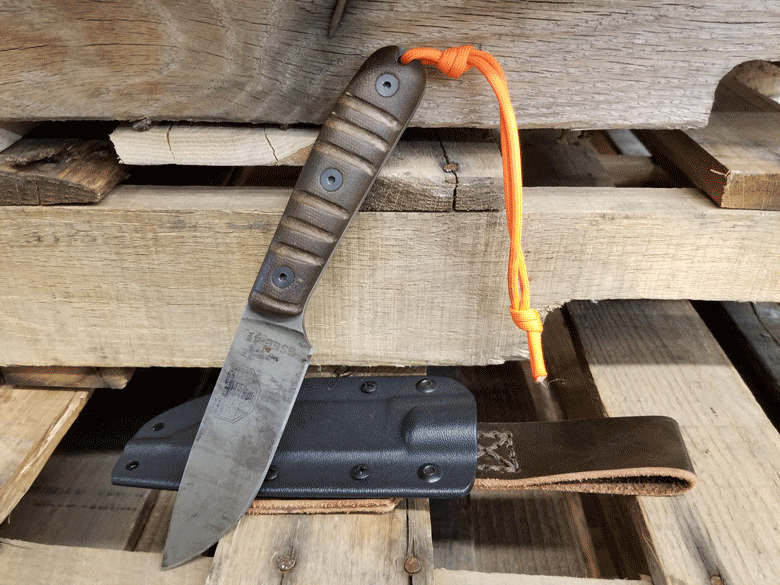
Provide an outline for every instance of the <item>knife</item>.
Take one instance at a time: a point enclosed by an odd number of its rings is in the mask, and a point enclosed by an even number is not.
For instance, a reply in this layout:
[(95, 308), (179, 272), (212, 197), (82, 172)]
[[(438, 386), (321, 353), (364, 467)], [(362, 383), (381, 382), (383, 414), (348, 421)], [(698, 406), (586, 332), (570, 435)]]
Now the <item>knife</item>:
[[(258, 499), (281, 498), (328, 500), (319, 510), (339, 509), (334, 500), (377, 498), (462, 498), (474, 487), (490, 491), (534, 489), (663, 496), (682, 494), (693, 488), (697, 479), (678, 424), (665, 416), (643, 416), (538, 422), (478, 422), (476, 401), (467, 388), (452, 378), (395, 376), (363, 378), (305, 378)], [(145, 424), (126, 445), (110, 476), (113, 484), (140, 488), (178, 490), (186, 461), (209, 397), (204, 396), (159, 414)], [(264, 509), (262, 499), (252, 503), (254, 511)]]
[(265, 479), (312, 355), (312, 347), (304, 331), (303, 314), (311, 292), (378, 173), (418, 105), (425, 88), (425, 70), (417, 61), (404, 66), (397, 62), (402, 50), (394, 46), (382, 48), (369, 57), (339, 98), (322, 129), (292, 193), (252, 289), (246, 307), (199, 428), (182, 477), (163, 554), (162, 569), (176, 567), (202, 553), (232, 529), (251, 504)]

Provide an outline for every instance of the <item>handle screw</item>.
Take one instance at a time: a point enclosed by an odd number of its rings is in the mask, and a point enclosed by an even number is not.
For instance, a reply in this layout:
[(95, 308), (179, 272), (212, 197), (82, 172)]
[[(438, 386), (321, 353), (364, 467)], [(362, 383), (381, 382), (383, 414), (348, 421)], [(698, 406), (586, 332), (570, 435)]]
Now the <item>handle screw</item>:
[(374, 381), (366, 381), (361, 385), (360, 390), (365, 393), (373, 393), (377, 388), (377, 383)]

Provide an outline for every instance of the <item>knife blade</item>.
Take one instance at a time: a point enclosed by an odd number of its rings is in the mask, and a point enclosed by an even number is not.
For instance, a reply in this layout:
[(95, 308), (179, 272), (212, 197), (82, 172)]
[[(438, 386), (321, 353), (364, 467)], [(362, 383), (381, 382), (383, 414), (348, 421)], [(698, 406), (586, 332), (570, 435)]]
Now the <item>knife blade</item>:
[(397, 61), (402, 51), (395, 46), (382, 48), (370, 56), (340, 96), (321, 131), (304, 166), (266, 254), (189, 455), (176, 501), (162, 559), (162, 569), (175, 567), (206, 551), (232, 528), (248, 508), (261, 487), (290, 414), (313, 351), (304, 331), (304, 311), (311, 293), (340, 240), (419, 103), (425, 87), (425, 71), (417, 61), (403, 66)]

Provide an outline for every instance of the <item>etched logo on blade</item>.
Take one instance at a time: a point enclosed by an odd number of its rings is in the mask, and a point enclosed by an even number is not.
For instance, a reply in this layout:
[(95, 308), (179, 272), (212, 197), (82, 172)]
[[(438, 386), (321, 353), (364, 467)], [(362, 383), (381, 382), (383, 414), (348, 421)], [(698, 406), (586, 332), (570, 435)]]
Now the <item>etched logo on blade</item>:
[(224, 387), (215, 389), (216, 399), (213, 412), (214, 416), (232, 423), (237, 422), (252, 411), (256, 397), (259, 393), (259, 384), (255, 372), (233, 362), (225, 377)]

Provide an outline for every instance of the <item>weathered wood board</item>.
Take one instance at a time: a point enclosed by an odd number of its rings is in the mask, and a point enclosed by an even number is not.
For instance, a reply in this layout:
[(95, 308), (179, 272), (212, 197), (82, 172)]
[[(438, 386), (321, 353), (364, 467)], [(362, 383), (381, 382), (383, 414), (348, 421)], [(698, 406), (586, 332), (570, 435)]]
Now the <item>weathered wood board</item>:
[[(407, 500), (391, 513), (379, 515), (350, 514), (328, 515), (244, 516), (233, 530), (218, 543), (207, 585), (246, 585), (260, 583), (284, 582), (290, 585), (317, 583), (324, 585), (361, 585), (367, 583), (386, 585), (433, 585), (433, 560), (427, 500)], [(280, 570), (280, 564), (286, 561), (288, 570)]]
[(624, 580), (602, 579), (596, 580), (583, 578), (560, 576), (526, 575), (522, 575), (464, 571), (455, 571), (444, 569), (438, 569), (434, 572), (436, 585), (653, 585), (649, 580)]
[(58, 443), (80, 412), (90, 395), (89, 391), (17, 389), (7, 385), (0, 385), (0, 478), (0, 522), (5, 519), (33, 482)]
[[(0, 364), (119, 366), (221, 366), (256, 273), (290, 192), (282, 189), (161, 189), (120, 186), (95, 206), (7, 207), (0, 214), (0, 339)], [(460, 213), (377, 213), (359, 213), (313, 295), (306, 317), (308, 334), (313, 343), (315, 364), (374, 365), (476, 364), (493, 363), (524, 355), (526, 341), (509, 317), (505, 275), (508, 246), (504, 212)], [(676, 298), (778, 301), (780, 293), (780, 257), (776, 252), (780, 213), (720, 209), (697, 190), (667, 189), (538, 188), (525, 190), (524, 244), (531, 280), (532, 303), (542, 310), (575, 298)]]
[(62, 585), (81, 585), (88, 583), (95, 585), (126, 585), (132, 583), (142, 583), (146, 585), (203, 585), (212, 563), (212, 558), (202, 557), (176, 569), (168, 571), (160, 571), (161, 554), (107, 550), (81, 547), (46, 545), (4, 539), (0, 539), (0, 584), (5, 585), (48, 585), (55, 583)]
[(688, 301), (664, 302), (642, 301), (611, 301), (599, 303), (578, 302), (568, 305), (583, 352), (606, 413), (611, 416), (642, 415), (667, 415), (678, 420), (700, 482), (692, 493), (676, 498), (641, 498), (629, 500), (645, 550), (654, 584), (709, 585), (716, 583), (764, 584), (777, 581), (780, 563), (780, 436), (754, 399), (752, 394)]
[(667, 130), (639, 133), (650, 148), (676, 165), (700, 188), (722, 207), (748, 209), (780, 210), (780, 112), (713, 112), (706, 128), (686, 130)]
[(265, 166), (287, 165), (302, 166), (318, 134), (318, 129), (298, 128), (283, 130), (278, 128), (210, 125), (197, 125), (163, 124), (152, 126), (145, 131), (139, 131), (129, 126), (121, 126), (111, 133), (110, 138), (122, 163), (129, 165), (158, 165)]
[[(14, 23), (0, 39), (0, 120), (81, 118), (133, 120), (142, 119), (290, 123), (322, 123), (331, 104), (370, 52), (385, 45), (445, 47), (470, 43), (494, 54), (504, 66), (522, 127), (592, 128), (704, 126), (717, 82), (734, 66), (749, 59), (780, 59), (780, 49), (774, 41), (780, 22), (780, 5), (752, 0), (735, 9), (728, 0), (690, 0), (686, 2), (638, 2), (626, 0), (515, 2), (480, 0), (465, 3), (408, 1), (348, 3), (339, 29), (332, 38), (327, 35), (334, 4), (333, 0), (266, 0), (260, 3), (202, 0), (182, 4), (164, 0), (118, 5), (94, 2), (27, 0), (2, 7), (2, 20)], [(471, 71), (456, 81), (433, 73), (427, 94), (412, 124), (432, 126), (497, 126), (498, 114), (494, 96), (480, 74)]]
[(96, 368), (65, 366), (39, 367), (17, 366), (0, 367), (0, 374), (5, 383), (20, 387), (88, 388), (86, 389), (105, 388), (121, 389), (126, 386), (134, 372), (134, 368)]
[(65, 453), (56, 451), (48, 460), (33, 484), (11, 513), (8, 519), (0, 525), (0, 538), (47, 544), (121, 550), (134, 550), (159, 493), (153, 490), (111, 485), (111, 470), (122, 452), (116, 451), (101, 451)]
[(24, 138), (0, 153), (0, 205), (50, 205), (64, 203), (86, 203), (99, 201), (109, 191), (128, 175), (119, 162), (109, 141), (103, 140)]

